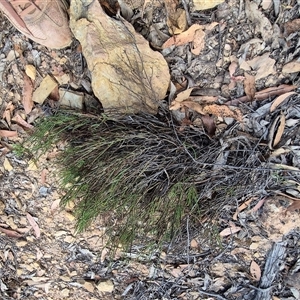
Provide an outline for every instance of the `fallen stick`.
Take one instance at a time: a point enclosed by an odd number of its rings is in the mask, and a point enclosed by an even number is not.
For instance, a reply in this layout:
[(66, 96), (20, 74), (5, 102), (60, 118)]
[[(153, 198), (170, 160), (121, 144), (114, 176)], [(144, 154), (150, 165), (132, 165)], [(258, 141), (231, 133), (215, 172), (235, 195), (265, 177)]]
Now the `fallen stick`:
[[(261, 101), (273, 96), (276, 96), (284, 94), (293, 90), (297, 88), (297, 86), (291, 85), (282, 84), (281, 86), (268, 88), (264, 90), (255, 93), (254, 100), (259, 101)], [(239, 98), (238, 98), (228, 101), (223, 104), (228, 105), (236, 106), (241, 103), (251, 102), (252, 101), (249, 96), (244, 96)]]

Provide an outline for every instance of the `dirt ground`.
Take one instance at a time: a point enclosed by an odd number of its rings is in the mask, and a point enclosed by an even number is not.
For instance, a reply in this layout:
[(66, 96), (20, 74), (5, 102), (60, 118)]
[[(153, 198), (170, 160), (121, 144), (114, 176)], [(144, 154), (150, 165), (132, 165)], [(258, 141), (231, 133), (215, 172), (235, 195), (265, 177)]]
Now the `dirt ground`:
[[(204, 10), (184, 10), (185, 1), (178, 5), (186, 17), (186, 28), (192, 28), (187, 36), (171, 39), (170, 27), (180, 35), (184, 31), (182, 23), (167, 23), (166, 10), (170, 2), (147, 1), (144, 6), (134, 3), (132, 21), (135, 29), (146, 37), (154, 49), (161, 51), (169, 65), (172, 80), (177, 96), (169, 99), (173, 104), (192, 111), (191, 102), (217, 100), (219, 105), (233, 104), (243, 113), (243, 131), (247, 136), (268, 148), (270, 167), (284, 170), (282, 179), (274, 173), (277, 189), (260, 191), (259, 195), (250, 194), (238, 202), (234, 200), (223, 208), (219, 219), (213, 221), (215, 234), (207, 239), (208, 228), (212, 223), (201, 219), (197, 225), (184, 225), (185, 232), (160, 250), (144, 256), (141, 245), (133, 246), (130, 254), (119, 251), (110, 260), (106, 242), (105, 228), (99, 219), (85, 232), (76, 235), (73, 204), (62, 210), (58, 204), (64, 193), (59, 189), (59, 179), (54, 159), (65, 145), (58, 145), (35, 161), (30, 157), (19, 155), (14, 145), (24, 141), (38, 118), (46, 116), (57, 107), (57, 89), (41, 103), (35, 102), (28, 113), (28, 74), (36, 73), (32, 86), (35, 91), (47, 75), (56, 81), (59, 87), (85, 95), (86, 107), (96, 113), (100, 110), (98, 101), (93, 98), (90, 75), (77, 41), (64, 50), (50, 50), (31, 41), (14, 29), (0, 12), (0, 102), (1, 106), (0, 209), (0, 299), (227, 299), (300, 299), (300, 245), (299, 192), (300, 158), (299, 121), (300, 116), (299, 73), (300, 69), (299, 52), (300, 4), (294, 0), (274, 1), (246, 1), (228, 0), (215, 7)], [(202, 118), (200, 127), (213, 135), (236, 126), (237, 120), (231, 115), (223, 115), (210, 110), (208, 114), (214, 121), (215, 127)], [(178, 117), (184, 126), (199, 127), (199, 118), (189, 118), (178, 109)], [(201, 25), (196, 32), (191, 25)], [(189, 95), (180, 93), (190, 89)]]

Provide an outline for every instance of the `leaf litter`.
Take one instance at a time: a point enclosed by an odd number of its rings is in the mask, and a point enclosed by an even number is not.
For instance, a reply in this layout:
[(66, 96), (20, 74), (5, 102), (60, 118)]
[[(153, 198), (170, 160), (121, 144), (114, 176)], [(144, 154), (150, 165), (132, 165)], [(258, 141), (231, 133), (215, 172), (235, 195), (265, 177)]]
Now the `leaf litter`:
[[(298, 22), (297, 5), (280, 10), (275, 1), (263, 1), (259, 4), (249, 1), (221, 1), (219, 6), (211, 1), (203, 1), (201, 8), (209, 11), (200, 12), (196, 9), (190, 12), (191, 20), (197, 24), (202, 17), (207, 20), (203, 26), (226, 21), (227, 27), (223, 29), (218, 24), (207, 30), (198, 31), (189, 42), (181, 44), (173, 43), (164, 55), (169, 64), (173, 82), (192, 90), (178, 96), (178, 109), (189, 109), (184, 114), (186, 125), (191, 130), (200, 130), (195, 114), (200, 114), (202, 119), (210, 120), (210, 125), (205, 126), (210, 138), (227, 129), (226, 117), (243, 122), (241, 131), (250, 134), (258, 145), (271, 141), (270, 162), (274, 167), (285, 168), (285, 172), (274, 173), (281, 191), (293, 188), (297, 190), (296, 184), (285, 188), (286, 177), (297, 178), (300, 165), (298, 151), (293, 147), (300, 144), (296, 133), (299, 125), (299, 103), (297, 89), (299, 83), (297, 58)], [(93, 226), (84, 234), (74, 239), (73, 230), (72, 210), (59, 212), (42, 196), (38, 194), (39, 171), (26, 171), (22, 160), (3, 150), (7, 162), (9, 158), (11, 168), (2, 170), (8, 177), (2, 188), (2, 198), (7, 200), (3, 202), (1, 221), (6, 227), (1, 226), (1, 245), (14, 243), (10, 236), (20, 237), (19, 231), (27, 231), (27, 221), (19, 217), (17, 213), (38, 215), (40, 228), (44, 234), (40, 236), (41, 244), (37, 246), (30, 232), (25, 244), (17, 249), (28, 251), (40, 247), (35, 262), (30, 256), (21, 255), (13, 262), (9, 253), (1, 257), (0, 270), (4, 270), (3, 260), (12, 264), (1, 281), (7, 286), (0, 292), (16, 291), (16, 283), (21, 281), (21, 293), (32, 287), (33, 297), (37, 299), (44, 293), (56, 300), (62, 297), (85, 299), (97, 299), (106, 288), (93, 279), (100, 275), (104, 278), (108, 275), (102, 270), (109, 267), (104, 258), (104, 266), (97, 266), (97, 260), (89, 258), (87, 249), (96, 253), (103, 249), (103, 243), (99, 243), (99, 235), (105, 239), (100, 227)], [(239, 272), (233, 263), (226, 265), (226, 260), (222, 261), (222, 256), (216, 260), (225, 269), (235, 269), (237, 274), (231, 274), (237, 281), (238, 291), (225, 291), (225, 273), (216, 273), (216, 285), (209, 285), (210, 275), (207, 269), (220, 252), (223, 257), (238, 264), (244, 250), (237, 251), (234, 255), (211, 246), (206, 242), (201, 243), (201, 235), (208, 230), (200, 219), (194, 237), (188, 224), (186, 230), (190, 236), (179, 241), (159, 262), (156, 276), (149, 281), (143, 267), (153, 265), (155, 260), (140, 264), (131, 262), (126, 267), (126, 272), (140, 272), (139, 279), (133, 282), (127, 296), (137, 300), (142, 293), (145, 298), (155, 291), (158, 295), (165, 282), (159, 278), (167, 278), (169, 285), (175, 287), (179, 269), (182, 278), (186, 278), (185, 264), (194, 261), (194, 274), (185, 283), (185, 291), (193, 292), (193, 280), (205, 280), (207, 286), (200, 286), (201, 291), (229, 298), (255, 294), (255, 290), (243, 287), (250, 275), (256, 277), (251, 283), (254, 287), (259, 277), (259, 266), (263, 266), (272, 242), (284, 238), (292, 249), (299, 247), (299, 234), (295, 229), (299, 207), (297, 197), (273, 195), (268, 193), (268, 197), (253, 200), (245, 210), (241, 210), (236, 218), (231, 217), (239, 205), (226, 205), (220, 217), (213, 225), (220, 233), (225, 230), (231, 233), (221, 239), (223, 246), (231, 240), (235, 249), (247, 249), (251, 253), (243, 259), (250, 267), (248, 272)], [(0, 133), (3, 142), (10, 143), (22, 140), (26, 127), (34, 125), (34, 120), (48, 111), (50, 104), (44, 99), (39, 106), (31, 100), (31, 87), (25, 84), (22, 72), (18, 68), (16, 61), (20, 59), (22, 65), (36, 65), (38, 70), (33, 87), (35, 91), (42, 81), (38, 74), (42, 73), (44, 77), (52, 73), (48, 66), (55, 66), (57, 82), (74, 79), (70, 83), (76, 89), (80, 87), (83, 78), (76, 78), (78, 72), (65, 68), (64, 57), (69, 55), (71, 50), (57, 51), (56, 61), (43, 54), (47, 51), (27, 40), (15, 31), (13, 41), (8, 38), (13, 29), (8, 23), (3, 33), (6, 44), (2, 51), (0, 70), (1, 78), (7, 79), (7, 94), (1, 93), (2, 108), (6, 109)], [(175, 41), (174, 34), (183, 34), (187, 28), (187, 18), (184, 10), (175, 9), (171, 26), (161, 30)], [(112, 272), (116, 275), (108, 281), (109, 293), (121, 293), (128, 287), (121, 284), (122, 278), (125, 283), (124, 269), (116, 267)], [(201, 89), (211, 88), (218, 92), (213, 104), (204, 104), (201, 100), (193, 98), (194, 87)], [(225, 151), (241, 149), (253, 151), (252, 143), (239, 141), (225, 147), (222, 154), (222, 161), (230, 161)], [(64, 276), (55, 271), (51, 279), (42, 265), (46, 265), (49, 269), (54, 265), (60, 266), (62, 260), (67, 262)], [(286, 287), (281, 293), (274, 291), (273, 296), (287, 299), (294, 294)], [(285, 266), (292, 266), (295, 262), (292, 250), (287, 250)], [(45, 284), (40, 284), (38, 280), (24, 281), (32, 272), (37, 272), (38, 277), (44, 278)], [(198, 247), (186, 248), (187, 239), (197, 238)], [(78, 276), (92, 281), (94, 289), (77, 281)], [(262, 114), (251, 114), (268, 103), (274, 103)], [(232, 59), (243, 46), (242, 56), (229, 68)], [(55, 191), (50, 193), (53, 203), (59, 203), (60, 195)], [(283, 37), (278, 45), (278, 24), (283, 26)], [(12, 189), (24, 205), (18, 206), (11, 194)], [(60, 241), (64, 241), (65, 247), (56, 242), (58, 228), (62, 233)], [(238, 106), (237, 113), (229, 106), (224, 112), (223, 103)], [(232, 78), (241, 78), (240, 84), (236, 79), (233, 88), (227, 89)], [(30, 51), (22, 53), (17, 43), (25, 45)], [(56, 186), (55, 180), (49, 178), (51, 184), (43, 182), (48, 188)], [(278, 53), (279, 46), (290, 54), (285, 56)], [(283, 280), (284, 273), (279, 273), (277, 287)], [(207, 191), (206, 197), (208, 202), (215, 196)], [(166, 274), (160, 265), (168, 266), (171, 271)], [(252, 160), (261, 154), (254, 152), (253, 156), (243, 157)], [(274, 134), (270, 136), (271, 124), (276, 124)], [(144, 15), (150, 15), (148, 6), (144, 6)], [(166, 16), (158, 16), (154, 22), (161, 22)], [(173, 298), (184, 292), (180, 290), (172, 293)], [(47, 168), (51, 168), (46, 158), (42, 163)], [(292, 119), (295, 124), (290, 127), (286, 126)], [(278, 149), (283, 149), (279, 155), (273, 155)], [(138, 288), (139, 284), (144, 284), (143, 292)], [(210, 180), (214, 180), (217, 173), (212, 173)], [(6, 68), (2, 74), (3, 57)], [(53, 213), (52, 217), (46, 214), (47, 210)], [(255, 38), (257, 43), (247, 43)], [(60, 282), (71, 282), (70, 286)], [(52, 253), (60, 253), (56, 258)], [(131, 251), (139, 253), (138, 248)], [(230, 27), (239, 29), (230, 31)], [(7, 218), (13, 215), (15, 220)], [(74, 287), (80, 284), (80, 290)], [(179, 267), (174, 268), (174, 261)], [(47, 242), (45, 234), (51, 241)]]

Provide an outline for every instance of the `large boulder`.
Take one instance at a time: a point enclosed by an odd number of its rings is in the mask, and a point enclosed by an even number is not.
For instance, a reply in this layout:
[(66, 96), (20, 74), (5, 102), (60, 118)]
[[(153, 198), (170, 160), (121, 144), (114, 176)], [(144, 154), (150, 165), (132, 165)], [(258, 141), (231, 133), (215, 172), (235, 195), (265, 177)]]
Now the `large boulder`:
[(70, 10), (70, 27), (75, 36), (80, 42), (82, 46), (82, 50), (88, 65), (92, 78), (92, 87), (95, 95), (101, 102), (106, 113), (117, 111), (123, 113), (130, 113), (145, 112), (156, 113), (158, 108), (159, 101), (165, 97), (169, 84), (170, 78), (168, 66), (162, 55), (158, 52), (151, 49), (148, 42), (139, 34), (135, 32), (133, 26), (122, 18), (114, 18), (107, 15), (103, 10), (98, 0), (72, 0)]

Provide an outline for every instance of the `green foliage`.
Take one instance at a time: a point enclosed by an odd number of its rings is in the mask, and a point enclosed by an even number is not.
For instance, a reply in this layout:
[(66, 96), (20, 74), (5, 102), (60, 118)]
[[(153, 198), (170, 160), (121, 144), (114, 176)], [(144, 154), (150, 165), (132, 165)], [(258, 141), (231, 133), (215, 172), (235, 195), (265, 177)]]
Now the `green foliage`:
[(18, 157), (20, 158), (28, 154), (28, 150), (23, 144), (17, 143), (12, 145), (14, 154)]
[[(137, 239), (146, 239), (158, 243), (170, 238), (179, 230), (183, 220), (187, 216), (196, 219), (201, 215), (215, 215), (225, 203), (243, 195), (252, 184), (249, 170), (243, 172), (221, 169), (216, 172), (212, 167), (220, 154), (218, 141), (211, 140), (203, 133), (197, 133), (188, 130), (182, 134), (175, 128), (153, 116), (147, 115), (123, 116), (119, 118), (114, 118), (103, 115), (99, 117), (60, 111), (57, 115), (44, 119), (37, 125), (37, 129), (31, 139), (32, 149), (46, 151), (56, 142), (64, 140), (68, 145), (59, 158), (63, 187), (67, 186), (66, 194), (62, 202), (66, 204), (71, 200), (76, 202), (77, 231), (84, 231), (99, 215), (105, 221), (112, 246), (122, 244), (126, 249)], [(229, 160), (240, 162), (241, 158), (235, 153), (227, 155)]]

